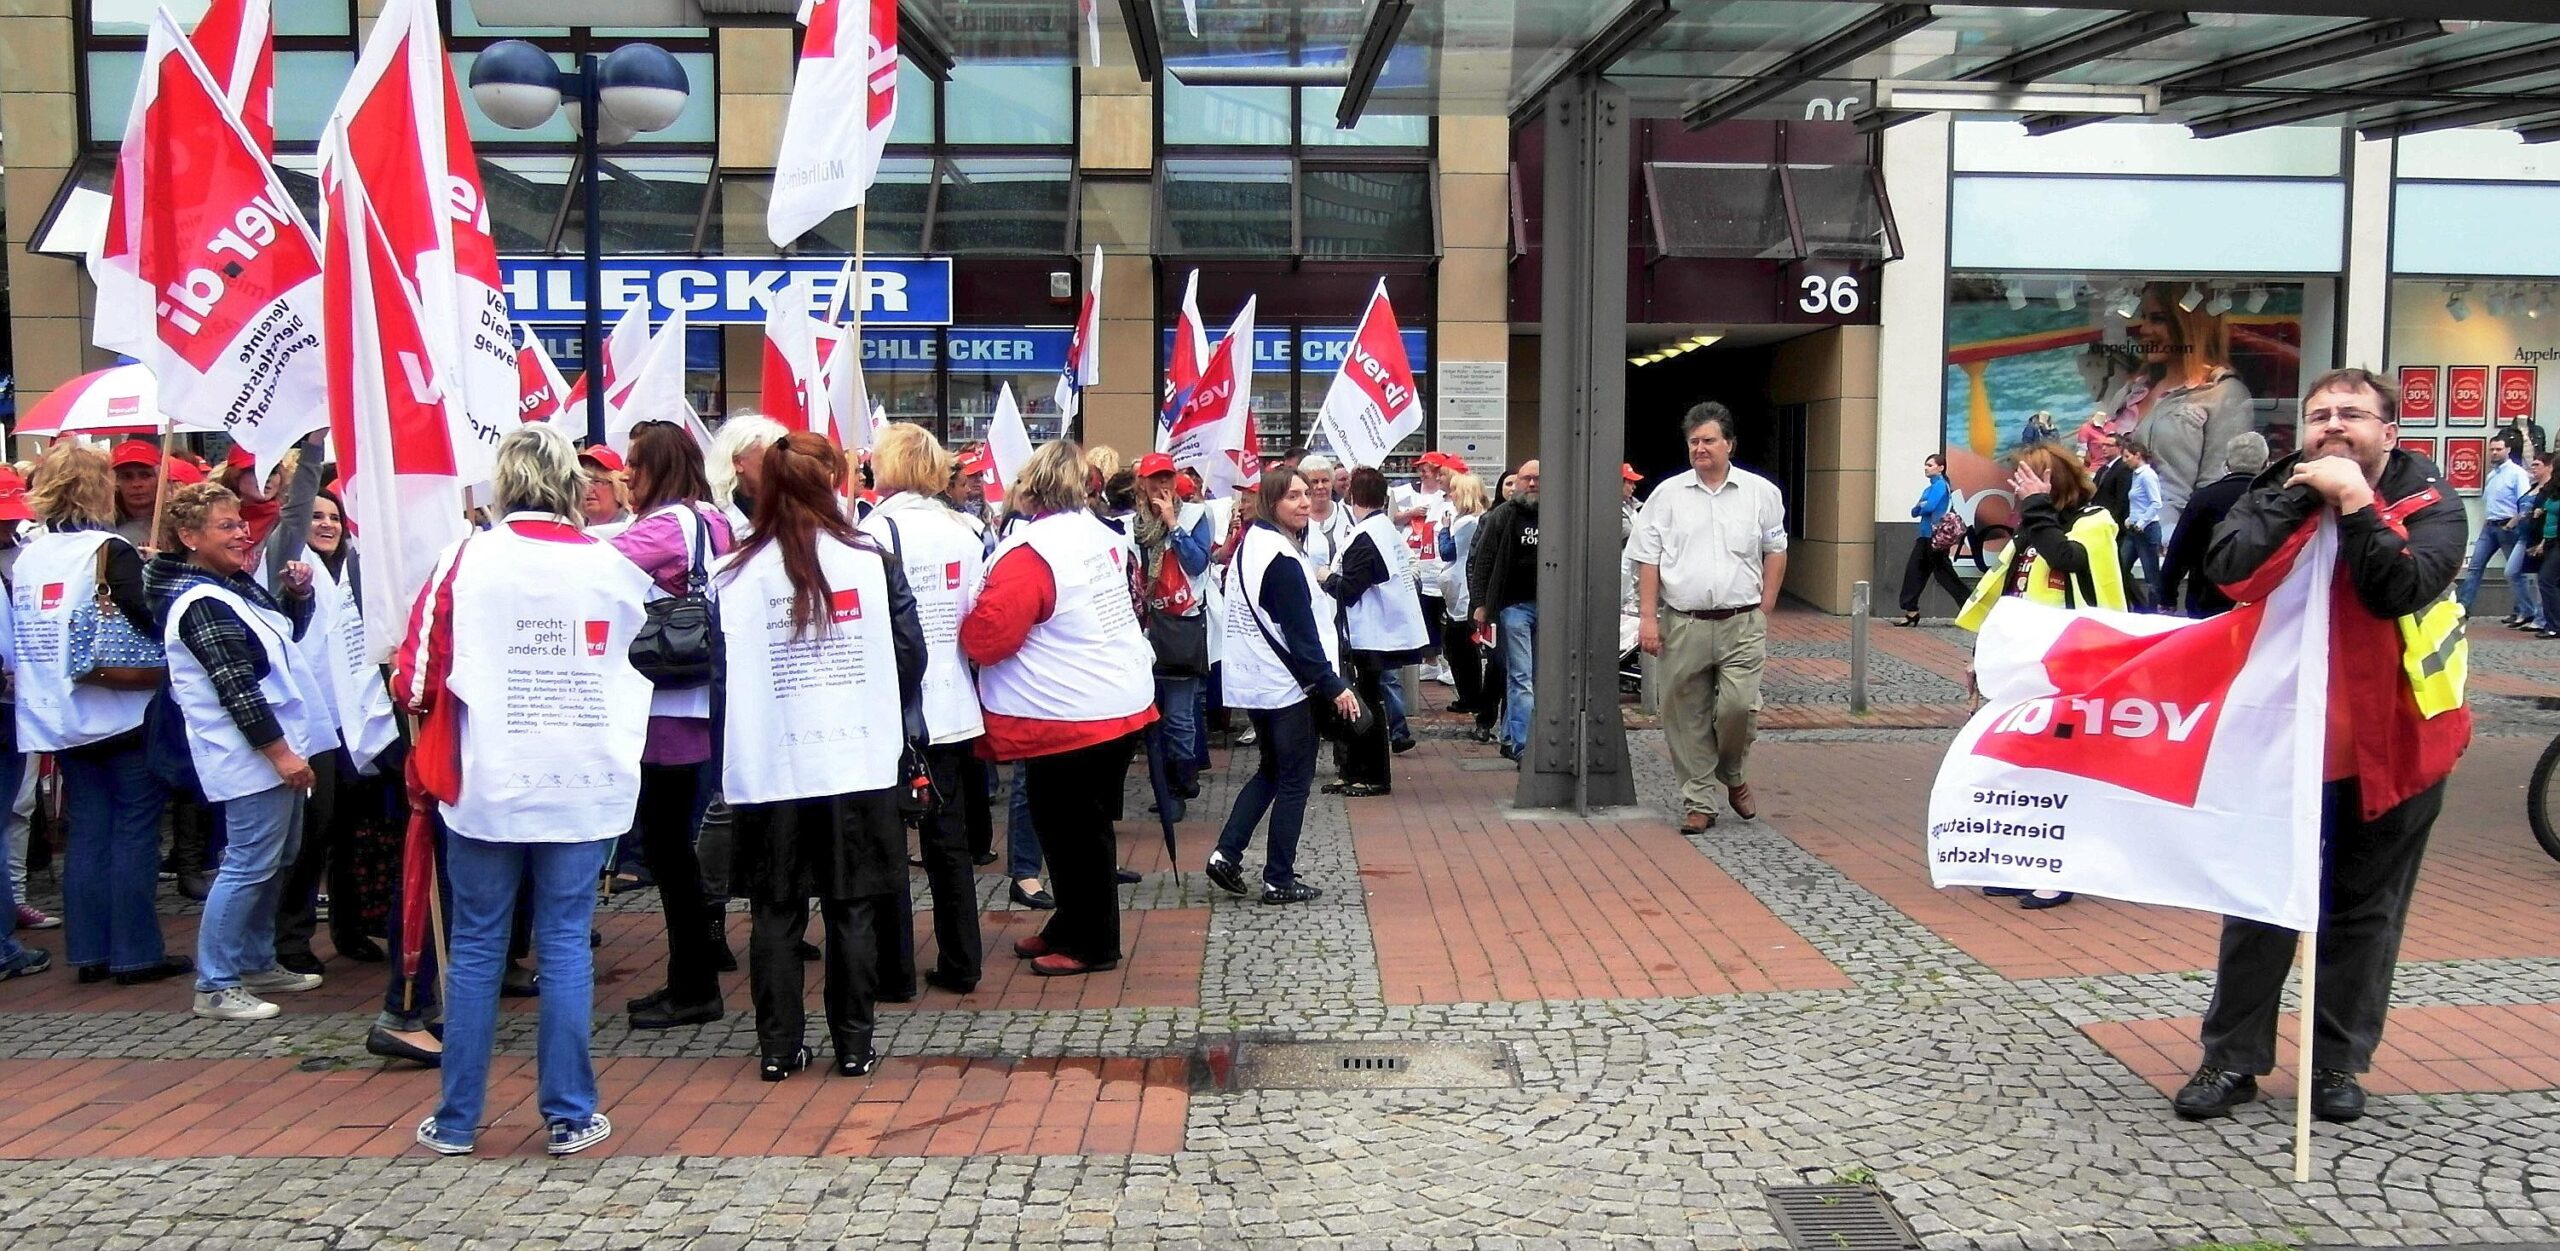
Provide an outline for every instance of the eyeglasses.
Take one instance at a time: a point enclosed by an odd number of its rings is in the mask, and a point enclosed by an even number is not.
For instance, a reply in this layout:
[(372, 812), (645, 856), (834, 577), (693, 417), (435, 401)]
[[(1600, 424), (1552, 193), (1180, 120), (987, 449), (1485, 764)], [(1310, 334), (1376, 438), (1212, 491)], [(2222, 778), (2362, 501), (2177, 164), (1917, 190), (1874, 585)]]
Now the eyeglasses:
[(2309, 411), (2303, 413), (2303, 424), (2308, 425), (2323, 425), (2332, 423), (2346, 425), (2370, 422), (2378, 423), (2385, 420), (2381, 415), (2367, 410), (2352, 408), (2329, 408)]
[(245, 520), (234, 518), (229, 520), (209, 522), (202, 528), (213, 533), (222, 535), (245, 533), (251, 529)]

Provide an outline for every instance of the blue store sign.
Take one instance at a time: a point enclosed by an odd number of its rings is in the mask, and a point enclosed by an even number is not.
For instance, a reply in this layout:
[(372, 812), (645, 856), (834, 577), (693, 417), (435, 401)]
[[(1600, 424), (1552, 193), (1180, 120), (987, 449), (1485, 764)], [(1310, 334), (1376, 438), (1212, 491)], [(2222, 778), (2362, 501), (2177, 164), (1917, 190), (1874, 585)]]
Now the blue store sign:
[(939, 336), (932, 330), (900, 330), (874, 331), (865, 326), (863, 355), (866, 373), (931, 373), (946, 353), (950, 371), (956, 374), (1025, 374), (1062, 372), (1073, 331), (1064, 327), (953, 327)]
[[(1302, 327), (1298, 333), (1297, 366), (1306, 373), (1338, 370), (1358, 332), (1355, 326), (1338, 327)], [(1254, 368), (1258, 371), (1287, 371), (1292, 365), (1291, 332), (1286, 328), (1257, 328), (1254, 338)], [(1430, 370), (1427, 331), (1407, 327), (1400, 330), (1411, 368), (1419, 374)], [(1169, 358), (1173, 341), (1173, 331), (1165, 330), (1162, 335), (1162, 349)], [(1211, 333), (1210, 344), (1214, 350), (1219, 332)]]
[[(760, 324), (766, 319), (766, 297), (794, 277), (806, 277), (821, 314), (833, 302), (844, 275), (842, 258), (622, 258), (607, 258), (602, 265), (602, 304), (608, 321), (633, 305), (645, 305), (658, 320), (681, 307), (692, 325)], [(863, 277), (867, 293), (862, 315), (867, 326), (942, 326), (952, 321), (952, 263), (946, 258), (872, 258), (866, 261)], [(502, 282), (516, 319), (531, 325), (582, 321), (585, 313), (585, 273), (581, 258), (547, 257), (501, 257)]]

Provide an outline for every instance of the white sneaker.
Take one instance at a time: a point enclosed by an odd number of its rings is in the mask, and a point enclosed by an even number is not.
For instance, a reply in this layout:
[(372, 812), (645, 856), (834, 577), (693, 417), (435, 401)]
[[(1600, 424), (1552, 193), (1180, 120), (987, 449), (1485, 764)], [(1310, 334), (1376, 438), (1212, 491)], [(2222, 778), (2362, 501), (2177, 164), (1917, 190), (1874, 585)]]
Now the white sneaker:
[(605, 1141), (612, 1133), (612, 1124), (607, 1116), (600, 1112), (593, 1116), (584, 1127), (575, 1126), (566, 1121), (553, 1121), (548, 1128), (547, 1152), (554, 1156), (567, 1156), (587, 1149)]
[(242, 984), (246, 989), (261, 994), (286, 993), (298, 993), (316, 989), (324, 984), (323, 975), (296, 973), (279, 967), (243, 975)]
[(203, 1018), (230, 1021), (252, 1021), (273, 1018), (280, 1014), (280, 1007), (260, 998), (243, 987), (236, 986), (210, 992), (198, 991), (194, 997), (193, 1014)]
[(1426, 675), (1426, 680), (1445, 685), (1455, 686), (1454, 675), (1444, 662)]

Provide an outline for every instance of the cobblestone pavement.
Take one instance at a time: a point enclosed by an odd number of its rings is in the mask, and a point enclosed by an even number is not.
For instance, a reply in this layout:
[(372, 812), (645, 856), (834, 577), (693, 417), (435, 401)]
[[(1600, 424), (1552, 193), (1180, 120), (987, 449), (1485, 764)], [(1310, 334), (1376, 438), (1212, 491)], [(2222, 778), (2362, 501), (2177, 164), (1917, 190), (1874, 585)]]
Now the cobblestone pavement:
[[(1683, 840), (1666, 820), (1676, 796), (1657, 732), (1633, 734), (1644, 812), (1538, 822), (1503, 821), (1512, 774), (1442, 720), (1427, 720), (1390, 799), (1315, 802), (1299, 871), (1329, 893), (1309, 907), (1269, 908), (1218, 893), (1196, 872), (1237, 774), (1213, 773), (1173, 873), (1134, 794), (1122, 845), (1148, 879), (1128, 889), (1133, 956), (1105, 993), (1007, 981), (1000, 941), (1028, 922), (985, 875), (991, 978), (970, 1000), (939, 995), (882, 1014), (883, 1075), (871, 1091), (814, 1074), (758, 1091), (742, 991), (719, 1026), (638, 1036), (602, 1012), (595, 1044), (621, 1133), (598, 1154), (555, 1163), (519, 1145), (457, 1160), (394, 1152), (433, 1094), (431, 1075), (374, 1070), (359, 1051), (375, 974), (333, 961), (347, 992), (247, 1028), (193, 1021), (179, 991), (74, 989), (59, 971), (0, 989), (1, 1148), (0, 1179), (0, 1240), (14, 1246), (453, 1246), (1770, 1247), (1781, 1243), (1763, 1187), (1871, 1174), (1932, 1248), (2177, 1247), (2209, 1241), (2384, 1245), (2549, 1242), (2559, 1236), (2560, 873), (2522, 830), (2522, 775), (2560, 723), (2560, 649), (2486, 635), (2475, 652), (2482, 730), (2430, 859), (2370, 1119), (2318, 1129), (2319, 1179), (2290, 1183), (2290, 1083), (2229, 1121), (2191, 1126), (2167, 1116), (2158, 1070), (2191, 1062), (2192, 1022), (2209, 993), (2210, 919), (2093, 901), (2039, 914), (1925, 886), (1918, 813), (1947, 732), (1859, 722), (1769, 732), (1755, 763), (1763, 815)], [(1134, 1062), (1188, 1060), (1203, 1043), (1236, 1037), (1500, 1043), (1517, 1068), (1517, 1089), (1166, 1090)], [(1879, 702), (1960, 713), (1963, 635), (1877, 628)], [(1821, 711), (1842, 701), (1845, 631), (1827, 618), (1781, 618), (1770, 702)], [(1179, 1136), (1131, 1150), (1086, 1150), (1114, 1097), (1181, 1097)], [(649, 973), (650, 893), (609, 903), (600, 998)], [(1004, 1138), (1010, 1095), (967, 1096), (982, 1073), (1032, 1106), (1092, 1108), (1084, 1138)], [(185, 1079), (218, 1114), (138, 1140), (153, 1099)], [(1758, 989), (1679, 996), (1590, 992), (1700, 970)], [(1389, 984), (1427, 938), (1449, 948), (1440, 981)], [(531, 1017), (511, 1011), (500, 1047), (529, 1055)], [(747, 1110), (736, 1132), (692, 1108)], [(294, 1131), (317, 1115), (349, 1143)], [(1101, 1064), (1099, 1086), (1068, 1083), (1086, 1060)], [(1675, 904), (1712, 899), (1711, 926)], [(1424, 892), (1396, 876), (1440, 867)]]

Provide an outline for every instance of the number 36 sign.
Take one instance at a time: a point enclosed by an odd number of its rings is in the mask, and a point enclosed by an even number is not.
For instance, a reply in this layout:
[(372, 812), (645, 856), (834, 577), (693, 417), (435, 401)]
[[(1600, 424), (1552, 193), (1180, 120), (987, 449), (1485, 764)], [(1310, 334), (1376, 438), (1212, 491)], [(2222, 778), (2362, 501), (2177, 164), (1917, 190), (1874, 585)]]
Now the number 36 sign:
[(1877, 324), (1877, 268), (1871, 265), (1834, 261), (1813, 260), (1789, 263), (1782, 270), (1776, 319), (1782, 323)]

